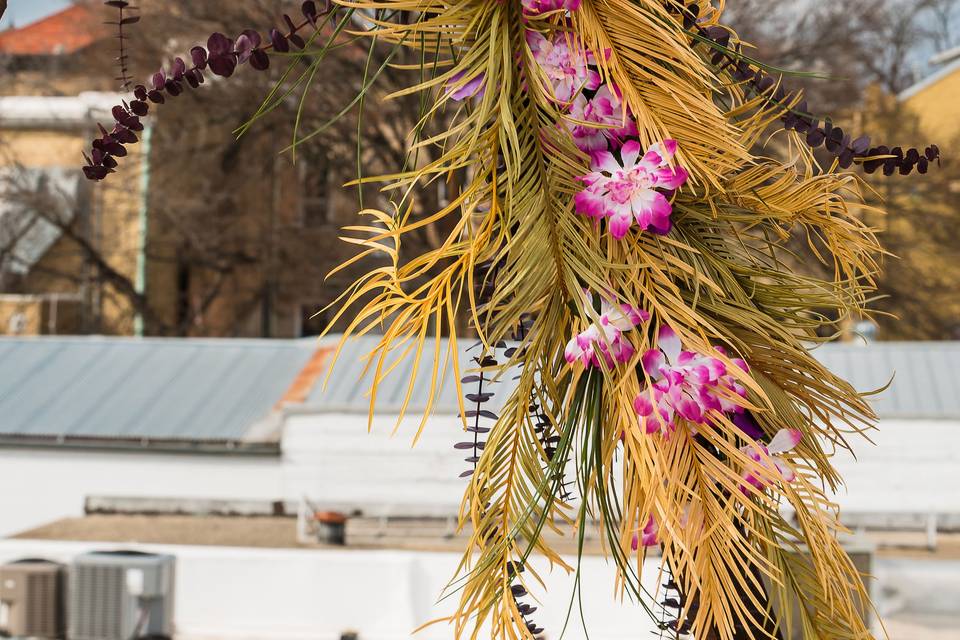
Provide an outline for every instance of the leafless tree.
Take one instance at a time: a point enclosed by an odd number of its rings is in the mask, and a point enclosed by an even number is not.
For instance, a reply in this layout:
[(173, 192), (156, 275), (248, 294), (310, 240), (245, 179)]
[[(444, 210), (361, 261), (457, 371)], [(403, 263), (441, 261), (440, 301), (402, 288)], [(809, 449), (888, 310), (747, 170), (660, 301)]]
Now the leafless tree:
[[(359, 264), (330, 282), (324, 278), (331, 268), (352, 254), (353, 248), (338, 239), (339, 227), (353, 222), (362, 192), (365, 206), (390, 207), (376, 186), (344, 189), (342, 185), (361, 171), (365, 176), (394, 171), (403, 166), (411, 141), (407, 134), (416, 128), (420, 106), (416, 97), (382, 102), (381, 97), (418, 80), (416, 75), (393, 71), (381, 74), (365, 101), (378, 107), (366, 110), (361, 123), (353, 109), (328, 128), (326, 124), (360, 92), (362, 79), (383, 65), (389, 50), (381, 46), (369, 52), (370, 41), (344, 39), (308, 87), (298, 88), (239, 138), (235, 132), (259, 107), (291, 60), (295, 79), (305, 64), (292, 58), (275, 57), (267, 73), (242, 68), (229, 79), (216, 78), (151, 110), (150, 120), (154, 126), (149, 199), (150, 231), (145, 249), (151, 286), (176, 289), (176, 300), (141, 294), (105, 256), (105, 247), (85, 241), (83, 227), (67, 216), (51, 222), (75, 240), (88, 263), (113, 292), (144, 318), (149, 334), (290, 335), (291, 327), (276, 327), (278, 309), (289, 318), (302, 306), (317, 308), (329, 302), (371, 262)], [(250, 27), (263, 32), (281, 22), (276, 3), (265, 0), (219, 1), (146, 6), (129, 43), (132, 75), (143, 79), (217, 30), (232, 35)], [(112, 46), (104, 42), (101, 63), (83, 68), (90, 76), (111, 77)], [(428, 189), (416, 206), (427, 212), (436, 208), (444, 193)], [(299, 136), (323, 129), (297, 148), (295, 160), (289, 149), (297, 120)], [(95, 188), (125, 188), (109, 179)], [(421, 241), (429, 245), (437, 240), (423, 235)]]
[(926, 0), (921, 8), (931, 17), (928, 30), (932, 37), (937, 51), (946, 51), (959, 45), (956, 34), (957, 22), (960, 17), (960, 0)]
[[(789, 83), (803, 87), (814, 103), (824, 110), (835, 111), (856, 105), (867, 85), (876, 84), (895, 95), (916, 80), (917, 55), (927, 41), (956, 15), (956, 0), (847, 0), (843, 3), (814, 0), (787, 5), (756, 0), (740, 0), (730, 4), (726, 17), (741, 36), (757, 46), (756, 56), (769, 64), (791, 71), (818, 72), (822, 79), (789, 78)], [(949, 35), (938, 40), (948, 42)]]
[[(160, 109), (157, 152), (164, 165), (157, 179), (156, 197), (150, 206), (176, 230), (177, 256), (215, 256), (221, 247), (231, 247), (221, 264), (242, 263), (240, 271), (260, 283), (248, 291), (249, 306), (262, 309), (262, 332), (269, 335), (270, 309), (303, 301), (319, 306), (330, 302), (371, 263), (361, 263), (330, 280), (325, 279), (331, 268), (352, 255), (354, 248), (338, 239), (339, 227), (353, 223), (362, 199), (363, 206), (390, 207), (376, 186), (344, 189), (343, 184), (361, 174), (368, 176), (397, 171), (405, 163), (411, 141), (407, 135), (417, 127), (420, 107), (417, 96), (384, 101), (386, 95), (417, 81), (416, 74), (391, 70), (378, 76), (363, 102), (367, 107), (360, 119), (357, 105), (329, 127), (330, 121), (354, 100), (366, 78), (382, 67), (390, 50), (382, 45), (369, 51), (370, 40), (347, 40), (326, 60), (311, 85), (301, 85), (273, 111), (236, 139), (233, 130), (253, 115), (288, 63), (283, 57), (275, 59), (270, 74), (257, 74), (245, 68), (227, 81), (185, 95)], [(186, 34), (186, 39), (203, 40), (214, 30), (234, 33), (251, 26), (262, 31), (280, 22), (276, 3), (266, 0), (222, 1), (165, 7), (144, 16), (160, 32)], [(304, 226), (305, 209), (300, 197), (325, 202), (327, 219)], [(239, 205), (252, 183), (274, 194), (252, 211)], [(429, 189), (415, 205), (422, 211), (434, 211), (443, 193)], [(296, 136), (305, 136), (318, 131), (292, 153), (288, 148)], [(300, 76), (308, 61), (293, 62), (292, 78)], [(184, 175), (175, 167), (190, 167), (189, 190), (183, 188)], [(422, 235), (421, 246), (434, 244), (438, 239)], [(242, 323), (243, 306), (237, 308), (236, 327)], [(169, 47), (154, 53), (160, 57), (174, 53)]]
[[(762, 0), (742, 0), (730, 4), (730, 22), (745, 39), (757, 44), (757, 57), (771, 64), (793, 70), (817, 70), (832, 79), (826, 80), (786, 79), (791, 86), (803, 86), (810, 99), (810, 108), (820, 116), (831, 115), (856, 135), (869, 134), (875, 143), (924, 145), (933, 142), (948, 150), (953, 140), (926, 140), (914, 116), (896, 96), (918, 79), (916, 71), (934, 49), (943, 50), (954, 46), (952, 27), (960, 11), (960, 0), (848, 0), (842, 3), (817, 0), (788, 7)], [(960, 268), (955, 267), (960, 227), (957, 168), (947, 151), (942, 164), (923, 177), (873, 178), (869, 180), (889, 214), (883, 218), (867, 220), (882, 231), (882, 239), (891, 256), (879, 281), (877, 308), (882, 338), (957, 338), (960, 307), (952, 294), (960, 281)], [(807, 238), (797, 238), (798, 267), (816, 265), (817, 261), (808, 253)]]

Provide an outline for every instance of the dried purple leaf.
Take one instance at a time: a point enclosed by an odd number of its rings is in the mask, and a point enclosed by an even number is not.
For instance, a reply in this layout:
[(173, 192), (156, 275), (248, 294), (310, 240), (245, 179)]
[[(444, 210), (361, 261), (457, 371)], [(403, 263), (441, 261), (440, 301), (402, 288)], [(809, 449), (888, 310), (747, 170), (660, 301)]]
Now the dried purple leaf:
[(301, 4), (301, 12), (304, 16), (311, 24), (315, 24), (318, 17), (316, 5), (313, 0), (307, 0)]
[(231, 53), (232, 47), (232, 41), (228, 37), (221, 33), (215, 32), (208, 37), (207, 46), (210, 56), (221, 56)]
[(273, 28), (270, 32), (270, 40), (275, 51), (282, 52), (289, 52), (289, 44), (286, 37), (277, 29)]
[(193, 64), (197, 69), (205, 69), (207, 62), (207, 50), (200, 46), (195, 46), (191, 48), (190, 53)]
[(257, 70), (263, 71), (269, 68), (269, 56), (261, 49), (255, 49), (252, 53), (250, 60), (251, 67)]
[(216, 75), (224, 77), (230, 77), (233, 73), (236, 67), (236, 57), (232, 52), (230, 53), (213, 55), (211, 50), (211, 55), (208, 59), (208, 65), (210, 70)]
[(175, 97), (179, 95), (182, 91), (182, 87), (180, 83), (171, 79), (168, 79), (165, 84), (166, 91), (170, 96)]
[(289, 42), (297, 49), (305, 49), (306, 44), (302, 37), (295, 33), (289, 35), (288, 38)]
[(173, 79), (179, 81), (183, 76), (186, 71), (186, 65), (183, 59), (179, 57), (176, 57), (171, 70)]

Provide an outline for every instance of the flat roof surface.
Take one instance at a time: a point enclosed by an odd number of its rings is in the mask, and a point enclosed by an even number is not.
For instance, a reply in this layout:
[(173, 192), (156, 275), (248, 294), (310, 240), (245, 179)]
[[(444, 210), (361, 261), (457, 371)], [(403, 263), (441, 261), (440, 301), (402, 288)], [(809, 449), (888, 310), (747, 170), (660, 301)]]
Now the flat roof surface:
[[(297, 538), (297, 521), (295, 517), (156, 515), (94, 515), (75, 518), (65, 518), (9, 537), (16, 539), (88, 541), (128, 543), (277, 548), (345, 548), (316, 542), (300, 542)], [(465, 533), (455, 533), (455, 520), (444, 518), (375, 518), (353, 517), (346, 521), (346, 549), (382, 549), (462, 552), (469, 541)], [(576, 554), (576, 538), (560, 539), (555, 533), (547, 532), (550, 543), (563, 552)], [(587, 536), (584, 552), (594, 556), (601, 553), (599, 538), (591, 531)]]
[[(297, 541), (297, 519), (293, 517), (95, 514), (81, 517), (63, 519), (10, 536), (11, 539), (56, 540), (127, 543), (272, 548), (345, 548), (341, 546)], [(468, 540), (466, 533), (456, 533), (454, 520), (442, 518), (376, 518), (354, 517), (346, 521), (346, 549), (381, 549), (462, 552)], [(960, 533), (940, 533), (937, 538), (937, 548), (931, 551), (925, 547), (926, 535), (923, 531), (891, 531), (869, 530), (861, 533), (866, 540), (876, 545), (878, 556), (897, 558), (960, 560)], [(563, 537), (545, 528), (544, 534), (553, 548), (564, 554), (577, 554), (577, 542), (574, 533)], [(584, 554), (601, 556), (603, 551), (594, 525), (585, 528)]]

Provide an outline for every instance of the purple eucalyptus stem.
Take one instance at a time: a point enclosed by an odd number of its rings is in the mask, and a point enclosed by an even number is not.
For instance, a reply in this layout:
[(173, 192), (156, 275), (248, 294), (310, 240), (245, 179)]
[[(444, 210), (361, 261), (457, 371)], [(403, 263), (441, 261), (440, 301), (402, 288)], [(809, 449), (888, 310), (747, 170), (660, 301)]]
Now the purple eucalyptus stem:
[[(902, 175), (909, 175), (914, 169), (924, 175), (935, 160), (940, 165), (940, 150), (937, 144), (928, 145), (922, 153), (916, 148), (891, 147), (884, 145), (871, 147), (869, 135), (854, 139), (827, 119), (821, 127), (819, 119), (809, 113), (807, 103), (804, 99), (795, 108), (788, 105), (795, 97), (794, 93), (786, 91), (780, 80), (760, 69), (754, 69), (749, 62), (729, 51), (731, 32), (722, 26), (701, 27), (698, 22), (700, 7), (695, 3), (682, 8), (671, 4), (668, 9), (681, 15), (683, 27), (696, 33), (699, 37), (718, 46), (710, 62), (722, 70), (732, 67), (730, 72), (733, 79), (747, 84), (759, 95), (763, 95), (783, 109), (784, 113), (781, 119), (784, 128), (805, 135), (804, 142), (813, 149), (824, 145), (827, 151), (834, 156), (840, 169), (846, 169), (859, 162), (866, 173), (873, 173), (882, 167), (884, 175), (889, 176), (897, 172)], [(738, 54), (741, 46), (737, 42), (734, 47)]]
[[(144, 130), (140, 118), (148, 115), (151, 103), (160, 104), (181, 94), (185, 89), (184, 83), (191, 88), (196, 88), (205, 81), (204, 73), (207, 69), (216, 76), (230, 77), (239, 65), (249, 62), (254, 69), (261, 71), (269, 68), (269, 50), (284, 53), (294, 48), (303, 49), (307, 44), (298, 32), (308, 25), (316, 27), (318, 18), (331, 12), (335, 8), (331, 1), (327, 0), (323, 10), (319, 12), (314, 0), (306, 0), (300, 7), (305, 20), (297, 25), (287, 14), (282, 15), (288, 29), (284, 32), (275, 27), (268, 32), (269, 41), (265, 43), (258, 31), (246, 29), (234, 40), (219, 32), (213, 33), (207, 40), (206, 47), (194, 46), (190, 51), (191, 66), (178, 56), (168, 70), (161, 69), (152, 76), (149, 86), (138, 84), (134, 89), (134, 99), (112, 107), (112, 113), (115, 123), (110, 131), (98, 123), (101, 136), (93, 140), (90, 154), (84, 153), (84, 175), (91, 180), (102, 180), (118, 166), (117, 159), (127, 155), (126, 145), (138, 143), (136, 132)], [(122, 12), (129, 4), (120, 0), (109, 0), (106, 4), (120, 10), (119, 28), (140, 18), (136, 17), (123, 18)], [(125, 57), (121, 38), (121, 52), (122, 76), (126, 78)]]

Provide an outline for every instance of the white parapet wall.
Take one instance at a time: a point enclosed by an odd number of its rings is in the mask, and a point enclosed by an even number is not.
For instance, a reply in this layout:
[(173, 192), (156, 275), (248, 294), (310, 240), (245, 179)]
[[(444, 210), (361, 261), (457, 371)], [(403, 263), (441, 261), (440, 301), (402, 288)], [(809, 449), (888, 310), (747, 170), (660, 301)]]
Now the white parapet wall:
[[(399, 640), (409, 638), (418, 626), (453, 612), (456, 596), (438, 601), (461, 556), (445, 553), (342, 550), (293, 550), (163, 545), (135, 545), (25, 540), (1, 540), (0, 563), (26, 557), (46, 558), (68, 563), (78, 554), (93, 550), (124, 549), (173, 554), (177, 559), (176, 574), (175, 621), (178, 640), (339, 640), (341, 632), (355, 630), (361, 640)], [(582, 610), (593, 640), (624, 640), (650, 637), (656, 626), (639, 606), (614, 599), (614, 570), (600, 557), (586, 557), (581, 564)], [(570, 612), (567, 638), (583, 638), (580, 598), (572, 598), (573, 581), (562, 570), (540, 567), (547, 589), (530, 587), (540, 602), (529, 596), (523, 600), (540, 608), (532, 618), (547, 630), (544, 638), (558, 639)], [(420, 640), (449, 640), (454, 634), (443, 622), (412, 636)], [(644, 577), (647, 589), (654, 590), (658, 576), (657, 562), (653, 559), (645, 564)]]
[[(467, 467), (453, 443), (467, 438), (455, 416), (432, 416), (415, 447), (413, 441), (419, 422), (417, 415), (405, 418), (394, 435), (395, 416), (376, 416), (368, 433), (366, 415), (345, 412), (300, 414), (286, 416), (281, 457), (80, 451), (52, 447), (45, 449), (0, 448), (0, 481), (8, 489), (0, 492), (0, 537), (65, 517), (82, 516), (87, 497), (159, 498), (298, 503), (305, 496), (318, 505), (346, 511), (360, 510), (367, 516), (453, 516), (458, 510), (465, 482), (457, 476)], [(960, 491), (953, 490), (960, 482), (960, 424), (950, 421), (884, 421), (870, 436), (876, 444), (851, 436), (858, 460), (841, 451), (833, 460), (846, 484), (835, 497), (847, 522), (854, 526), (887, 518), (893, 522), (918, 520), (920, 529), (930, 514), (936, 514), (942, 529), (956, 529), (960, 518)]]
[(937, 515), (942, 529), (957, 530), (960, 526), (960, 476), (960, 422), (951, 420), (885, 420), (867, 434), (872, 443), (854, 434), (848, 438), (856, 457), (845, 451), (838, 452), (833, 461), (845, 484), (835, 495), (845, 521), (856, 527), (859, 514), (871, 515), (871, 521), (879, 514), (888, 514), (894, 522), (899, 517)]
[(330, 413), (294, 414), (286, 416), (283, 437), (283, 482), (288, 496), (297, 499), (304, 496), (321, 505), (353, 505), (371, 516), (444, 516), (458, 514), (466, 482), (458, 475), (470, 466), (462, 460), (471, 453), (453, 449), (456, 442), (473, 439), (472, 434), (465, 433), (460, 419), (450, 415), (432, 415), (415, 443), (420, 415), (407, 416), (398, 424), (396, 415), (376, 415), (368, 431), (365, 413)]
[(274, 500), (283, 495), (281, 461), (278, 457), (141, 453), (114, 451), (80, 451), (50, 447), (42, 449), (0, 448), (0, 483), (4, 488), (0, 493), (0, 537), (42, 525), (61, 518), (83, 516), (86, 497), (102, 495), (119, 495), (136, 498), (183, 498), (245, 500)]
[[(468, 466), (460, 460), (466, 455), (452, 450), (455, 442), (468, 439), (456, 417), (443, 415), (432, 416), (413, 447), (420, 416), (405, 417), (394, 434), (396, 416), (376, 415), (368, 432), (366, 415), (348, 412), (292, 414), (285, 419), (283, 443), (283, 482), (288, 500), (305, 495), (320, 503), (361, 505), (369, 515), (392, 514), (445, 515), (457, 511), (465, 483), (456, 476)], [(840, 450), (832, 460), (846, 484), (833, 496), (851, 524), (878, 522), (878, 515), (886, 514), (892, 524), (917, 521), (921, 529), (929, 514), (935, 514), (942, 530), (960, 528), (960, 492), (952, 489), (960, 484), (960, 422), (949, 420), (885, 420), (866, 434), (872, 441), (854, 434), (847, 438), (857, 457)]]
[[(0, 539), (0, 564), (22, 558), (43, 558), (68, 563), (79, 554), (95, 550), (128, 550), (172, 554), (177, 558), (175, 608), (176, 640), (338, 640), (345, 631), (356, 631), (360, 640), (449, 640), (454, 634), (444, 622), (412, 635), (413, 630), (428, 622), (452, 613), (457, 596), (439, 599), (461, 557), (455, 554), (396, 551), (348, 550), (300, 550), (199, 546), (153, 545)], [(654, 621), (636, 604), (617, 601), (613, 587), (614, 571), (602, 557), (586, 557), (582, 559), (580, 596), (572, 594), (573, 582), (562, 570), (540, 567), (546, 588), (528, 584), (534, 596), (524, 600), (539, 607), (533, 618), (547, 630), (543, 638), (556, 640), (567, 624), (565, 637), (579, 640), (588, 636), (582, 630), (581, 611), (592, 640), (623, 640), (656, 637)], [(955, 603), (960, 602), (960, 561), (897, 559), (880, 559), (876, 568), (878, 607), (890, 626), (892, 640), (947, 640), (960, 623)], [(656, 557), (643, 564), (644, 587), (653, 593), (660, 577)], [(565, 558), (573, 566), (576, 558)]]

